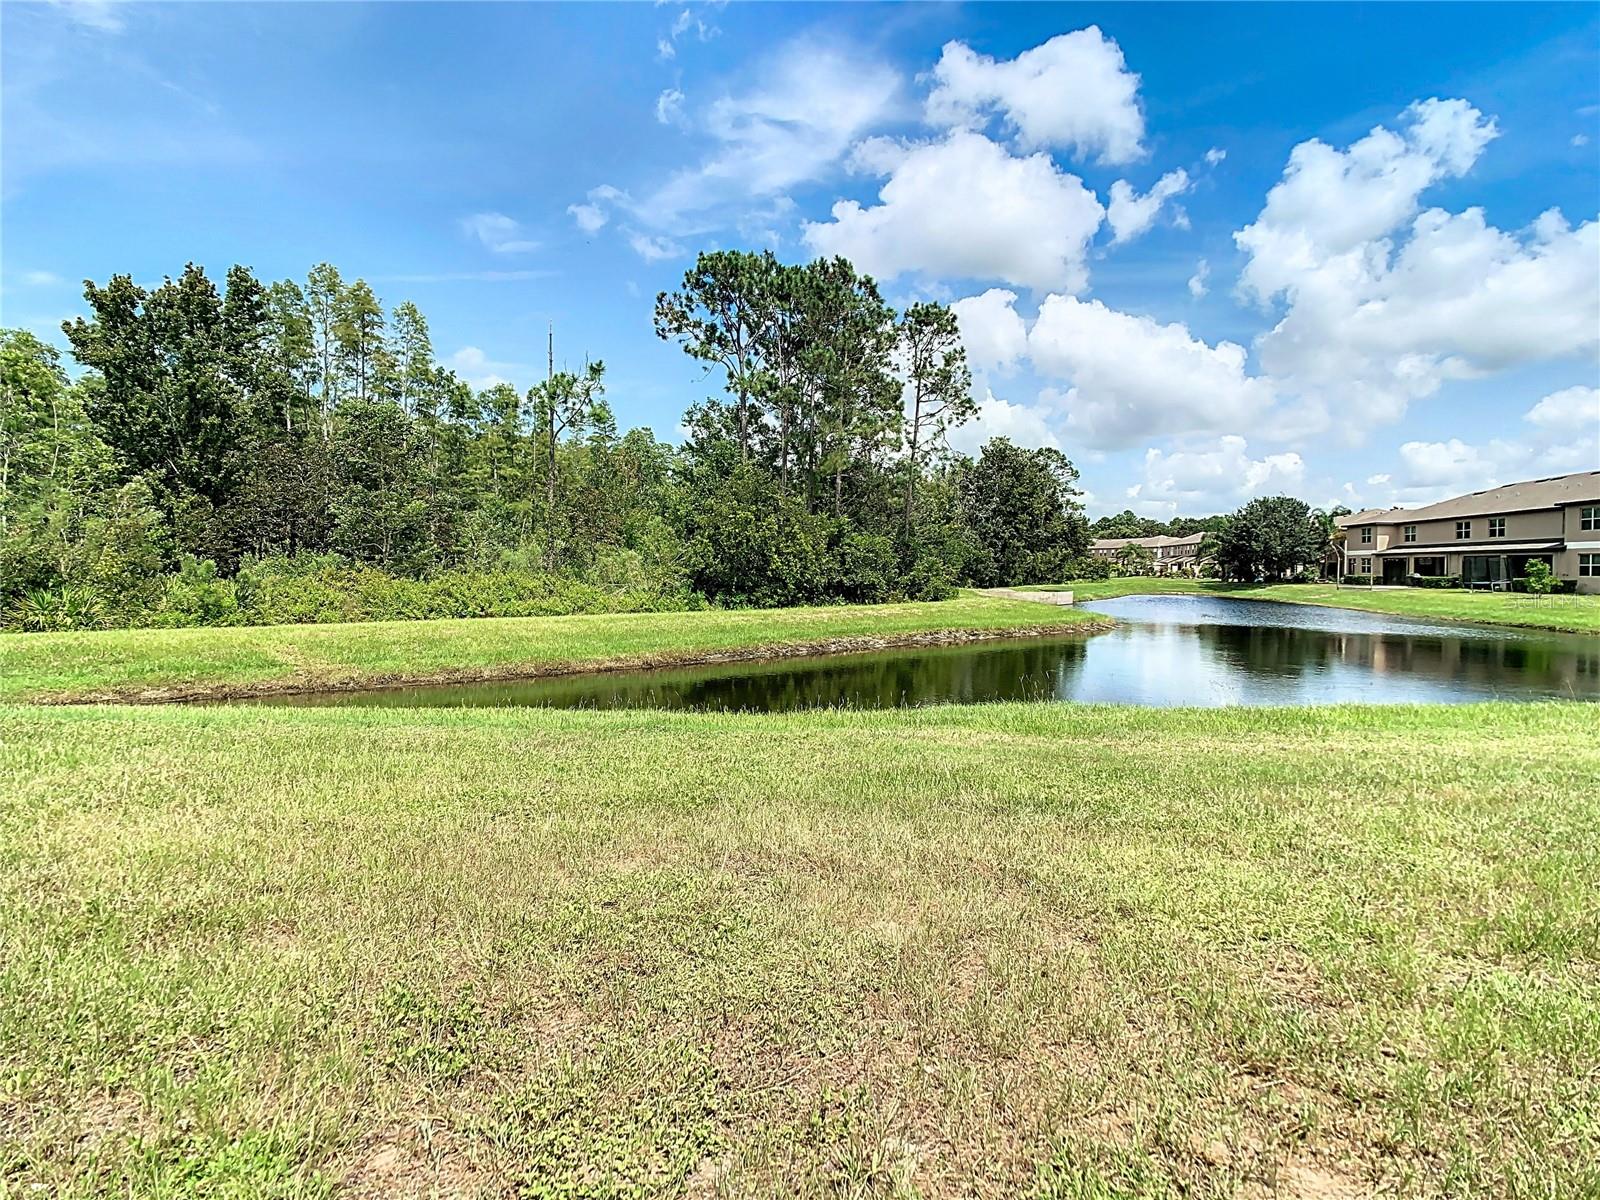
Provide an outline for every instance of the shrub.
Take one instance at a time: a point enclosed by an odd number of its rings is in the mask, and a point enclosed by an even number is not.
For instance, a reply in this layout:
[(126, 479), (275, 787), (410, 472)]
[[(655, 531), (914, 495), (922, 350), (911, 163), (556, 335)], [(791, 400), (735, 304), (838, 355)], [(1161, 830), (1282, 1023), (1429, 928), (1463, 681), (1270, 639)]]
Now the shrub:
[(1546, 595), (1557, 589), (1559, 582), (1548, 564), (1536, 559), (1527, 563), (1523, 583), (1529, 594)]
[(160, 627), (218, 626), (241, 624), (244, 619), (235, 582), (219, 578), (215, 562), (184, 554), (178, 574), (166, 578), (164, 593), (148, 624)]
[(1376, 576), (1348, 574), (1342, 577), (1342, 582), (1347, 585), (1371, 585), (1375, 582)]
[(11, 615), (12, 621), (24, 631), (43, 632), (100, 629), (105, 608), (93, 589), (71, 585), (53, 589), (37, 588), (25, 593), (14, 602)]
[(1456, 589), (1462, 586), (1461, 576), (1452, 575), (1438, 576), (1424, 576), (1412, 575), (1408, 579), (1409, 586), (1427, 589)]

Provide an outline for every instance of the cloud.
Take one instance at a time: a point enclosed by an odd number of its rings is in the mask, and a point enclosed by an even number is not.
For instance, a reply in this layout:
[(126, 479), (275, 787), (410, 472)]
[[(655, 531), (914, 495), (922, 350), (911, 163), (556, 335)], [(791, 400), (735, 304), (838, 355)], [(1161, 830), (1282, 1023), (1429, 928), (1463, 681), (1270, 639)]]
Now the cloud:
[(683, 118), (684, 93), (676, 88), (668, 88), (660, 93), (655, 104), (655, 113), (657, 121), (662, 124), (669, 125), (681, 122)]
[(758, 71), (759, 86), (717, 98), (691, 127), (710, 138), (714, 149), (696, 166), (676, 171), (660, 186), (636, 202), (613, 189), (612, 199), (629, 209), (631, 217), (649, 228), (680, 236), (716, 228), (728, 221), (728, 214), (751, 201), (772, 198), (834, 169), (857, 139), (881, 122), (897, 104), (903, 82), (894, 68), (856, 52), (804, 39), (789, 44)]
[(687, 252), (682, 245), (667, 238), (634, 231), (627, 234), (630, 247), (647, 262), (655, 262), (683, 256)]
[(20, 281), (26, 286), (49, 286), (63, 282), (59, 276), (51, 272), (43, 270), (27, 270), (20, 273)]
[(1426, 504), (1467, 492), (1517, 481), (1600, 468), (1600, 389), (1579, 385), (1544, 396), (1524, 413), (1521, 436), (1499, 437), (1477, 445), (1454, 437), (1439, 441), (1409, 440), (1396, 450), (1398, 466), (1392, 471), (1370, 476), (1364, 489), (1346, 483), (1345, 494), (1360, 505), (1381, 506)]
[(1138, 195), (1126, 180), (1118, 180), (1111, 185), (1108, 219), (1113, 231), (1113, 243), (1123, 243), (1138, 237), (1153, 225), (1163, 205), (1170, 199), (1188, 190), (1191, 185), (1187, 171), (1177, 169), (1162, 176), (1146, 194)]
[(924, 106), (927, 120), (936, 127), (982, 129), (992, 114), (998, 114), (1023, 150), (1054, 148), (1070, 149), (1081, 155), (1095, 154), (1102, 163), (1117, 164), (1138, 160), (1143, 154), (1144, 118), (1138, 102), (1139, 77), (1127, 69), (1120, 47), (1094, 26), (1055, 37), (1007, 61), (981, 55), (957, 40), (946, 44), (932, 74), (934, 86)]
[(978, 412), (974, 419), (966, 424), (950, 431), (947, 440), (952, 449), (962, 453), (977, 455), (984, 443), (996, 437), (1006, 437), (1018, 445), (1031, 448), (1047, 447), (1062, 448), (1051, 426), (1051, 415), (1047, 408), (1011, 403), (997, 397), (987, 389), (984, 396), (978, 403)]
[(842, 200), (832, 207), (832, 221), (804, 223), (801, 236), (815, 253), (845, 256), (869, 273), (888, 279), (909, 272), (964, 279), (996, 280), (1029, 288), (1077, 291), (1086, 285), (1085, 253), (1105, 214), (1099, 202), (1077, 177), (1061, 171), (1046, 153), (1017, 158), (982, 134), (957, 130), (941, 141), (903, 146), (879, 138), (864, 144), (855, 161), (864, 169), (888, 176), (873, 207)]
[(1553, 433), (1570, 432), (1589, 435), (1591, 449), (1600, 459), (1600, 389), (1584, 386), (1574, 386), (1545, 396), (1524, 414), (1524, 420), (1543, 430)]
[(607, 224), (609, 216), (603, 209), (594, 204), (574, 204), (568, 206), (567, 211), (574, 219), (581, 231), (591, 234), (596, 232)]
[(1207, 165), (1216, 166), (1226, 159), (1226, 152), (1223, 148), (1213, 147), (1205, 151), (1204, 160)]
[(1196, 270), (1186, 283), (1191, 296), (1198, 299), (1205, 296), (1208, 292), (1208, 280), (1210, 268), (1207, 260), (1202, 258), (1197, 264)]
[(473, 214), (461, 219), (459, 223), (463, 232), (477, 240), (493, 252), (503, 254), (527, 253), (537, 248), (538, 243), (525, 237), (519, 222), (508, 216), (495, 212)]
[(1100, 449), (1133, 445), (1156, 429), (1166, 436), (1231, 432), (1258, 423), (1275, 399), (1270, 384), (1246, 374), (1246, 351), (1239, 345), (1224, 341), (1212, 346), (1194, 337), (1183, 323), (1160, 324), (1151, 319), (1110, 309), (1097, 300), (1087, 302), (1054, 294), (1046, 299), (1029, 334), (1029, 353), (1036, 373), (1072, 384), (1064, 399), (1067, 429), (1078, 441)]
[(1581, 148), (1587, 145), (1590, 139), (1586, 134), (1580, 133), (1574, 135), (1570, 140), (1570, 145), (1575, 148)]
[(1013, 307), (1017, 299), (1016, 293), (1001, 289), (990, 289), (982, 294), (957, 300), (949, 305), (956, 315), (969, 362), (974, 369), (1005, 371), (1017, 365), (1027, 354), (1027, 332), (1025, 323)]
[(686, 7), (677, 14), (667, 33), (657, 38), (657, 56), (663, 60), (670, 60), (676, 57), (676, 44), (692, 33), (699, 42), (705, 42), (716, 36), (720, 31), (717, 27), (709, 24), (690, 8)]
[(1234, 235), (1247, 257), (1240, 292), (1264, 304), (1283, 301), (1284, 315), (1255, 345), (1264, 371), (1284, 390), (1302, 398), (1295, 420), (1306, 433), (1337, 426), (1356, 431), (1401, 417), (1410, 401), (1431, 395), (1449, 380), (1475, 377), (1516, 365), (1595, 352), (1600, 340), (1600, 227), (1589, 221), (1575, 230), (1554, 209), (1517, 234), (1490, 227), (1477, 207), (1455, 214), (1436, 208), (1419, 211), (1421, 193), (1433, 183), (1465, 174), (1498, 132), (1494, 122), (1460, 99), (1415, 102), (1402, 114), (1398, 133), (1378, 126), (1342, 152), (1315, 140), (1297, 146), (1257, 220)]
[(525, 364), (492, 361), (481, 348), (468, 345), (457, 350), (445, 360), (445, 365), (476, 389), (481, 390), (500, 384), (512, 382), (509, 376), (528, 371)]
[(63, 13), (75, 24), (102, 33), (120, 33), (126, 28), (122, 14), (123, 6), (115, 0), (51, 0), (52, 6)]
[(1126, 495), (1147, 513), (1212, 512), (1232, 510), (1243, 499), (1269, 494), (1294, 494), (1304, 483), (1305, 465), (1299, 453), (1289, 452), (1266, 455), (1258, 459), (1250, 458), (1246, 438), (1229, 434), (1206, 444), (1166, 452), (1153, 447), (1146, 450), (1142, 481), (1129, 488)]

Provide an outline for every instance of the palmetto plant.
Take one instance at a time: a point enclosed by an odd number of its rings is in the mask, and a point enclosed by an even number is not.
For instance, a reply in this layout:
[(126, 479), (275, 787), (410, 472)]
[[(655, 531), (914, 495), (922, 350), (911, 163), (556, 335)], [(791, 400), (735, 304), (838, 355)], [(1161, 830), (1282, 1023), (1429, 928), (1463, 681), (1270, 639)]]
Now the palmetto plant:
[(42, 632), (95, 629), (100, 625), (103, 613), (100, 599), (91, 589), (79, 586), (65, 586), (58, 589), (37, 588), (26, 593), (14, 603), (12, 613), (13, 622), (25, 631)]

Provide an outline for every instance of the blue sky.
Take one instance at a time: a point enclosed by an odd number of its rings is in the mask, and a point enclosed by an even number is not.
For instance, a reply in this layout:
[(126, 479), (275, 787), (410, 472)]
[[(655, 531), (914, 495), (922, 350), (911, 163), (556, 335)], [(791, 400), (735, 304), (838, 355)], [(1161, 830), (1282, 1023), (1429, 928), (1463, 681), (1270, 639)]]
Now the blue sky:
[(58, 322), (82, 310), (79, 280), (124, 272), (151, 283), (197, 260), (218, 278), (237, 260), (266, 278), (297, 277), (324, 258), (369, 281), (388, 305), (410, 298), (429, 316), (437, 353), (473, 380), (529, 383), (541, 370), (545, 322), (555, 321), (558, 358), (603, 357), (618, 418), (673, 437), (682, 409), (712, 386), (693, 363), (650, 333), (651, 302), (703, 247), (771, 247), (788, 260), (843, 252), (878, 276), (890, 298), (955, 302), (974, 363), (984, 416), (955, 440), (967, 448), (991, 433), (1060, 447), (1079, 464), (1094, 513), (1131, 507), (1154, 516), (1228, 509), (1255, 492), (1287, 490), (1318, 504), (1415, 502), (1494, 483), (1600, 464), (1600, 20), (1593, 5), (943, 5), (75, 4), (0, 6), (4, 80), (0, 319), (61, 341)]

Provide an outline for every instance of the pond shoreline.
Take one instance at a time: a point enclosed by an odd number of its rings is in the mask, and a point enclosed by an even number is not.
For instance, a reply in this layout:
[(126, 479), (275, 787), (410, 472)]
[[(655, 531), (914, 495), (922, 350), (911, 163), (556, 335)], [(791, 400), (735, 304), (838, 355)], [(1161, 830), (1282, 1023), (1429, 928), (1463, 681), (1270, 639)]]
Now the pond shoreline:
[(245, 683), (228, 682), (104, 688), (91, 692), (53, 694), (34, 697), (28, 702), (49, 707), (115, 704), (144, 706), (216, 703), (276, 697), (382, 691), (399, 688), (542, 680), (689, 667), (827, 657), (906, 649), (935, 648), (1001, 641), (1023, 641), (1106, 632), (1116, 624), (1109, 616), (1067, 624), (1042, 624), (1008, 628), (958, 628), (867, 636), (851, 636), (710, 650), (666, 651), (591, 660), (517, 663), (480, 667), (447, 668), (424, 672), (393, 672), (342, 677), (303, 677)]

